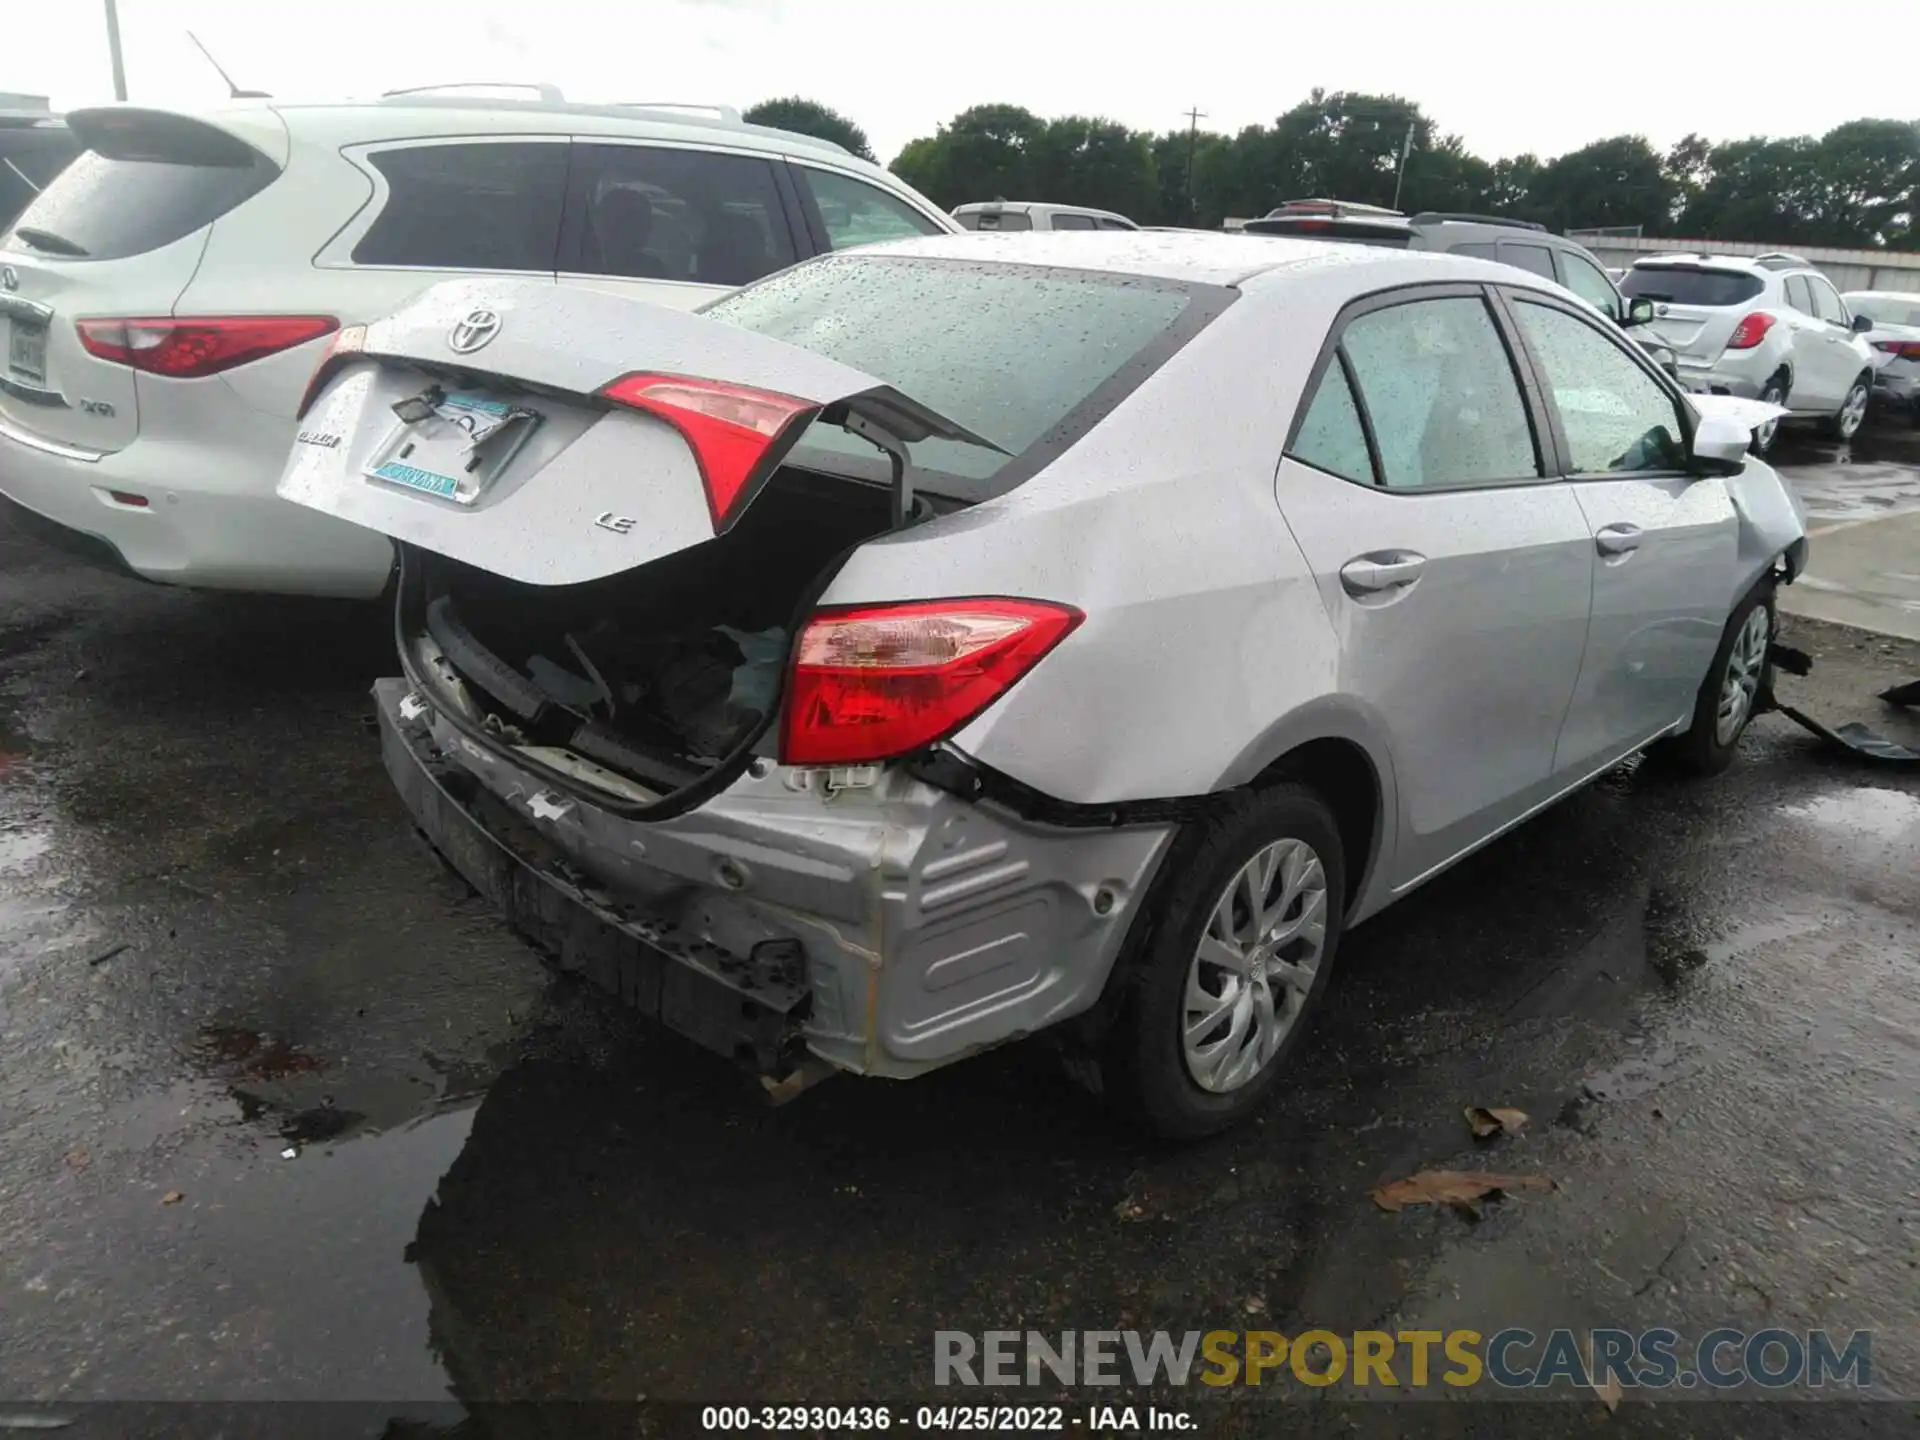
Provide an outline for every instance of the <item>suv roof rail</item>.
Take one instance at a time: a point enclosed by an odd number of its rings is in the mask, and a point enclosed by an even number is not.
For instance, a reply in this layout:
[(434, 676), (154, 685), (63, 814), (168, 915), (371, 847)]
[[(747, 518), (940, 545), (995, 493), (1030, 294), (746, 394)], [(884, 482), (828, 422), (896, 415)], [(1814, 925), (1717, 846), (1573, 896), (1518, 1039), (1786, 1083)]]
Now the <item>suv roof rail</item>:
[(500, 89), (533, 91), (543, 103), (565, 104), (565, 96), (558, 85), (548, 82), (479, 81), (475, 82), (449, 82), (400, 88), (382, 92), (381, 96), (383, 100), (479, 89)]
[(1809, 263), (1804, 257), (1788, 252), (1776, 251), (1764, 253), (1754, 257), (1754, 263), (1771, 270), (1798, 268), (1811, 268)]
[(742, 113), (735, 107), (724, 105), (680, 102), (633, 101), (613, 102), (612, 108), (660, 111), (688, 111), (708, 114), (728, 124), (744, 124)]
[(1547, 227), (1541, 223), (1514, 218), (1462, 212), (1439, 212), (1429, 211), (1417, 213), (1410, 218), (1415, 225), (1448, 222), (1462, 222), (1546, 232)]

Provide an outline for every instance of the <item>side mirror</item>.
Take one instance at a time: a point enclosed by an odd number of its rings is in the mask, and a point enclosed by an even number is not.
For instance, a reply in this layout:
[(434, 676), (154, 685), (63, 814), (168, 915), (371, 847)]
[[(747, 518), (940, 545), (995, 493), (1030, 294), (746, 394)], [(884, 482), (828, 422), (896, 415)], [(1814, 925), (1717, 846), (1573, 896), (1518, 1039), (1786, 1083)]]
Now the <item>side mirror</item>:
[(1627, 328), (1651, 323), (1655, 317), (1655, 308), (1652, 300), (1644, 298), (1636, 298), (1627, 303), (1625, 317), (1622, 322), (1623, 328)]
[(1730, 477), (1740, 475), (1745, 468), (1752, 439), (1752, 431), (1728, 416), (1714, 414), (1701, 417), (1693, 436), (1689, 469), (1692, 474), (1703, 477), (1713, 476)]
[(1874, 322), (1869, 316), (1862, 314), (1855, 314), (1851, 322), (1851, 330), (1856, 333), (1864, 333), (1870, 331), (1874, 328)]

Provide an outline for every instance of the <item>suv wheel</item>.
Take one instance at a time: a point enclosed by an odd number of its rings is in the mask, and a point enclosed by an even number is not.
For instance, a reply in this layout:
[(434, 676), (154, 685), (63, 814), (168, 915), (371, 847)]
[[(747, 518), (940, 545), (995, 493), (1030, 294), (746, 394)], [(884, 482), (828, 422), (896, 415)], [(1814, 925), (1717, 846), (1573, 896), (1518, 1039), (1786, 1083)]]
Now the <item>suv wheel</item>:
[(1870, 377), (1863, 375), (1856, 379), (1840, 409), (1828, 422), (1828, 431), (1832, 437), (1844, 441), (1850, 441), (1863, 425), (1869, 407), (1871, 396)]
[[(1764, 457), (1770, 453), (1777, 440), (1780, 422), (1776, 419), (1756, 427), (1751, 447), (1752, 453)], [(1777, 373), (1766, 382), (1757, 398), (1760, 402), (1785, 407), (1787, 402), (1788, 382), (1785, 375)]]
[(1270, 1095), (1328, 981), (1344, 920), (1344, 858), (1336, 821), (1323, 799), (1304, 786), (1290, 783), (1238, 797), (1184, 835), (1166, 888), (1146, 921), (1152, 929), (1126, 980), (1130, 987), (1102, 1058), (1103, 1086), (1127, 1115), (1165, 1139), (1194, 1139), (1223, 1130), (1245, 1119)]

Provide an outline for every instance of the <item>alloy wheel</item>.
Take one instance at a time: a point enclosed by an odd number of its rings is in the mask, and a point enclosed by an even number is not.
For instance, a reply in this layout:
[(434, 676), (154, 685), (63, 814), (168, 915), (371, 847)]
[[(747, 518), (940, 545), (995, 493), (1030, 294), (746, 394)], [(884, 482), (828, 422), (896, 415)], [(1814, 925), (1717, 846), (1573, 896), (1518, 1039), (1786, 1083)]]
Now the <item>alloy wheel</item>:
[(1839, 438), (1844, 440), (1851, 439), (1861, 427), (1864, 421), (1870, 401), (1868, 387), (1863, 383), (1857, 382), (1849, 394), (1836, 420), (1836, 428)]
[[(1778, 418), (1766, 421), (1754, 429), (1754, 447), (1758, 453), (1764, 455), (1771, 450), (1779, 428)], [(1784, 405), (1786, 395), (1776, 381), (1767, 385), (1758, 398), (1763, 404)]]
[(1328, 910), (1327, 877), (1320, 857), (1307, 842), (1288, 838), (1265, 845), (1237, 871), (1216, 900), (1189, 967), (1181, 1013), (1183, 1053), (1189, 1076), (1204, 1090), (1224, 1095), (1253, 1081), (1273, 1059), (1304, 1010), (1324, 954)]
[(1715, 736), (1717, 743), (1723, 746), (1731, 745), (1738, 737), (1751, 715), (1766, 662), (1771, 635), (1771, 616), (1766, 606), (1762, 604), (1755, 607), (1741, 627), (1729, 652), (1716, 711)]

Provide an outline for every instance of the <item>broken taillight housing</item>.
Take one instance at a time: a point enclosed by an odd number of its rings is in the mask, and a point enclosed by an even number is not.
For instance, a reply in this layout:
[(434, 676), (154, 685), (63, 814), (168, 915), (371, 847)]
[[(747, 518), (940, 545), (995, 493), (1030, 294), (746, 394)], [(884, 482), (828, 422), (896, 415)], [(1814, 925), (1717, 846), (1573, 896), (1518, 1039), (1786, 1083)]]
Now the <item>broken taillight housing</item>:
[(816, 613), (798, 638), (784, 714), (780, 756), (785, 765), (870, 764), (918, 750), (956, 731), (1000, 697), (1081, 623), (1085, 615), (1074, 607), (1027, 599), (979, 598), (826, 609)]
[(641, 372), (623, 377), (602, 388), (601, 397), (654, 415), (676, 428), (688, 443), (697, 462), (715, 534), (723, 532), (741, 512), (758, 481), (764, 478), (770, 457), (785, 450), (784, 441), (819, 408), (813, 401), (721, 381)]
[(296, 418), (303, 418), (326, 385), (343, 364), (364, 351), (367, 328), (364, 324), (342, 328), (336, 335), (316, 366), (296, 411)]
[(1745, 316), (1738, 322), (1725, 347), (1730, 350), (1741, 350), (1753, 348), (1760, 344), (1775, 323), (1775, 316), (1765, 312), (1754, 312)]
[(338, 329), (338, 320), (329, 316), (253, 316), (223, 317), (87, 318), (75, 321), (80, 344), (94, 357), (158, 376), (176, 379), (204, 378), (320, 338)]

